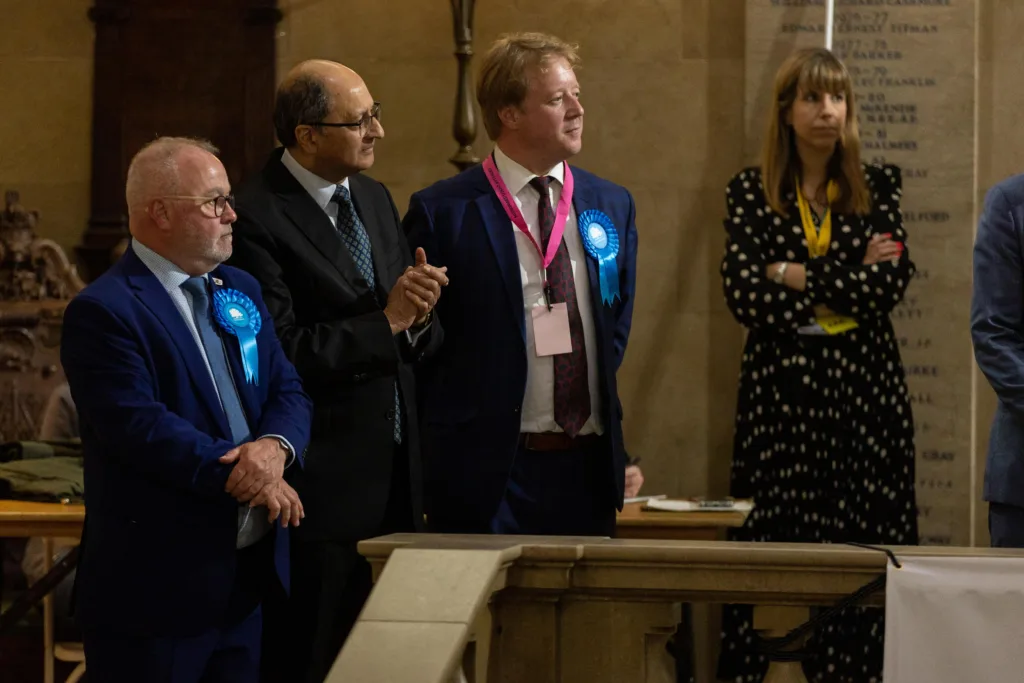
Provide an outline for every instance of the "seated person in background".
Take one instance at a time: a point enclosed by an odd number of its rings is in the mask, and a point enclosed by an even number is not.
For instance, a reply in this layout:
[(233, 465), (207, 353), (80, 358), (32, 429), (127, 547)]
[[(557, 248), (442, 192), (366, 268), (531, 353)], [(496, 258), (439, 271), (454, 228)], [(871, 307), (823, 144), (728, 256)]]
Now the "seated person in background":
[[(70, 441), (79, 439), (78, 417), (70, 391), (69, 386), (66, 382), (57, 386), (50, 394), (44, 411), (42, 423), (38, 437), (40, 441)], [(58, 586), (53, 593), (54, 602), (55, 636), (56, 640), (79, 640), (80, 636), (70, 616), (70, 602), (75, 574), (73, 570)], [(32, 537), (27, 542), (21, 566), (28, 585), (32, 585), (44, 577), (46, 573), (44, 538)], [(53, 538), (52, 543), (53, 556), (52, 562), (57, 562), (80, 542), (78, 538)]]
[(80, 436), (77, 410), (72, 399), (69, 385), (65, 382), (56, 387), (51, 393), (47, 401), (38, 438), (42, 441), (63, 441), (78, 440)]
[(87, 514), (76, 586), (75, 611), (82, 629), (89, 679), (105, 683), (160, 681), (167, 683), (247, 683), (258, 679), (263, 597), (276, 579), (289, 587), (288, 524), (297, 526), (303, 514), (300, 500), (282, 476), (288, 466), (299, 467), (310, 436), (311, 405), (292, 364), (285, 358), (255, 280), (243, 271), (221, 265), (232, 253), (233, 200), (226, 172), (210, 143), (182, 138), (160, 138), (141, 149), (128, 168), (126, 194), (132, 243), (124, 258), (71, 301), (64, 314), (61, 359), (79, 413), (84, 457)]

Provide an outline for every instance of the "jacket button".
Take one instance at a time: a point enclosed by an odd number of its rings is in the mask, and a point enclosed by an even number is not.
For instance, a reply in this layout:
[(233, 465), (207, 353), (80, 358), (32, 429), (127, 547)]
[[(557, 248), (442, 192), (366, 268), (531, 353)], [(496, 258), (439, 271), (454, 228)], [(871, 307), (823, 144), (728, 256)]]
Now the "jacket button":
[(395, 417), (395, 413), (394, 409), (389, 409), (386, 413), (385, 418), (390, 421), (393, 421)]
[(520, 406), (516, 406), (513, 410), (514, 413), (519, 413), (520, 411)]

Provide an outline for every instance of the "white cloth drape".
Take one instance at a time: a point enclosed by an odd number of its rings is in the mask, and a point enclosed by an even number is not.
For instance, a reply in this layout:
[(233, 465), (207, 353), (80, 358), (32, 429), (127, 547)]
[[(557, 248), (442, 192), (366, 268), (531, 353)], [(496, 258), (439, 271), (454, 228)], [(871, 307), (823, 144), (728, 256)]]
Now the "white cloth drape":
[(884, 683), (998, 683), (1024, 681), (1024, 558), (900, 558), (902, 569), (889, 565), (887, 575)]

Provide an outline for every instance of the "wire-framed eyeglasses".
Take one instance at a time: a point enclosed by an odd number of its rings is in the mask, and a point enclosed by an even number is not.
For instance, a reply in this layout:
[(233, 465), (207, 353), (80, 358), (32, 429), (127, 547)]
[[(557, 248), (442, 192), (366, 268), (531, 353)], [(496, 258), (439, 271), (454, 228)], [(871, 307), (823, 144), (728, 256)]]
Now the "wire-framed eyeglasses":
[(374, 102), (369, 112), (362, 117), (359, 121), (353, 122), (343, 122), (339, 123), (329, 122), (319, 122), (304, 124), (319, 127), (331, 127), (354, 128), (358, 127), (361, 135), (365, 136), (370, 130), (375, 119), (379, 123), (381, 119), (381, 102)]
[(162, 199), (203, 200), (195, 205), (203, 207), (211, 206), (213, 209), (213, 217), (221, 217), (229, 205), (234, 211), (235, 205), (235, 200), (234, 195), (219, 195), (215, 197), (203, 196), (169, 195), (161, 197)]

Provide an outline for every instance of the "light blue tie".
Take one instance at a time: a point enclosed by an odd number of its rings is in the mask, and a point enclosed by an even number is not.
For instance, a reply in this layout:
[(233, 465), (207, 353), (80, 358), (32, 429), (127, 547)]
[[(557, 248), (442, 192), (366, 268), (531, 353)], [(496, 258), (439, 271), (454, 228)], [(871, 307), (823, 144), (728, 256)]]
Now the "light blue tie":
[[(191, 277), (181, 285), (182, 289), (190, 293), (194, 318), (223, 408), (228, 420), (232, 440), (236, 445), (244, 443), (252, 438), (230, 368), (222, 340), (214, 327), (210, 312), (210, 300), (205, 277)], [(236, 547), (240, 548), (254, 544), (270, 530), (266, 507), (250, 508), (248, 504), (242, 503), (239, 509), (238, 530)]]
[[(356, 265), (358, 270), (370, 289), (375, 293), (376, 283), (375, 273), (372, 257), (372, 247), (367, 233), (355, 209), (349, 189), (343, 185), (338, 185), (331, 200), (338, 205), (337, 228)], [(399, 445), (402, 441), (401, 414), (401, 407), (397, 381), (395, 385), (394, 420), (394, 439)]]

